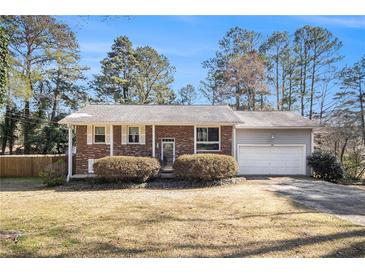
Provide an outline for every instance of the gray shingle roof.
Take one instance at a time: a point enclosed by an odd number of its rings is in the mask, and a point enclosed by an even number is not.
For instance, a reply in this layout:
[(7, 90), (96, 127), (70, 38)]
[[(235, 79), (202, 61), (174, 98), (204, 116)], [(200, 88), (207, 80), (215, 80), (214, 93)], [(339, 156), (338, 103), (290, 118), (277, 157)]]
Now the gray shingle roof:
[(315, 121), (307, 119), (298, 114), (294, 112), (286, 111), (235, 111), (235, 113), (240, 119), (242, 123), (237, 126), (243, 128), (267, 128), (274, 127), (278, 128), (283, 127), (294, 127), (292, 128), (303, 127), (312, 128), (318, 126), (318, 125)]
[(282, 127), (285, 128), (289, 127), (296, 128), (304, 127), (311, 128), (317, 126), (316, 122), (307, 119), (294, 112), (280, 111), (271, 111), (267, 112), (253, 111), (233, 111), (229, 106), (225, 105), (212, 106), (208, 105), (193, 105), (189, 106), (183, 105), (126, 105), (90, 104), (76, 112), (59, 121), (60, 124), (87, 124), (91, 123), (110, 124), (133, 124), (188, 125), (197, 124), (195, 125), (224, 124), (236, 124), (240, 128), (267, 128), (274, 127), (278, 128)]
[(239, 118), (234, 113), (229, 106), (219, 106), (197, 105), (188, 106), (184, 105), (119, 105), (97, 104), (91, 104), (70, 115), (59, 121), (60, 124), (85, 124), (89, 123), (140, 124), (173, 124), (177, 125), (188, 124), (231, 124), (239, 122)]

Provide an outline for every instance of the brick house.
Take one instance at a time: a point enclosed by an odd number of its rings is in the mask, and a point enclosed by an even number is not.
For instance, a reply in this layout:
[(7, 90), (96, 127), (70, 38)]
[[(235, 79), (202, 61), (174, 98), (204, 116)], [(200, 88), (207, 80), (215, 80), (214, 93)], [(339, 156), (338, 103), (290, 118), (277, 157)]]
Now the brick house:
[[(312, 130), (315, 124), (292, 112), (252, 112), (234, 111), (228, 106), (186, 105), (121, 105), (91, 104), (64, 118), (58, 123), (69, 125), (69, 155), (72, 155), (72, 140), (75, 133), (76, 163), (76, 174), (84, 174), (93, 173), (93, 164), (95, 160), (107, 156), (125, 155), (154, 157), (159, 159), (164, 168), (171, 168), (175, 159), (183, 154), (208, 153), (215, 153), (231, 155), (239, 162), (241, 174), (263, 174), (268, 171), (272, 174), (306, 174), (310, 172), (306, 165), (305, 157), (312, 152)], [(69, 157), (69, 171), (72, 170), (72, 158)], [(69, 172), (69, 178), (73, 175)]]

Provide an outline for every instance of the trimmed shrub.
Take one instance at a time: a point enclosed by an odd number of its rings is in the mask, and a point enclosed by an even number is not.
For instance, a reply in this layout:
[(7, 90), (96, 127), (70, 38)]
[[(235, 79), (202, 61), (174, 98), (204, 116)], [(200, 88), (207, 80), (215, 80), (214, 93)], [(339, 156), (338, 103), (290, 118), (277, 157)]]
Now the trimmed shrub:
[(206, 181), (228, 178), (232, 177), (236, 175), (238, 171), (238, 165), (234, 158), (230, 156), (217, 154), (194, 154), (192, 155), (183, 155), (177, 158), (173, 166), (175, 175), (180, 178), (190, 180), (208, 180)]
[(150, 179), (157, 176), (159, 172), (160, 168), (160, 164), (156, 159), (148, 157), (119, 156), (113, 156), (109, 157), (105, 157), (95, 161), (94, 166), (94, 172), (98, 178), (108, 181), (125, 181), (141, 183), (145, 182)]
[(65, 161), (61, 159), (45, 167), (39, 174), (42, 180), (43, 184), (49, 187), (60, 185), (64, 183), (66, 179), (66, 170)]
[(308, 157), (308, 165), (313, 168), (313, 173), (314, 177), (333, 182), (337, 182), (344, 177), (344, 172), (342, 167), (340, 163), (337, 158), (333, 155), (329, 153), (320, 151), (315, 151), (312, 155)]

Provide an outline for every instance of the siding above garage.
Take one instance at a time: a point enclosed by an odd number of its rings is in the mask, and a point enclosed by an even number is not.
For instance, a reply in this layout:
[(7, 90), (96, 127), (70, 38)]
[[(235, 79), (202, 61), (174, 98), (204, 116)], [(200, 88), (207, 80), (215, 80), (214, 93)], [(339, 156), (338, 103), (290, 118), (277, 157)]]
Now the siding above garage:
[[(255, 145), (275, 144), (286, 145), (292, 145), (296, 144), (301, 145), (305, 145), (306, 149), (306, 156), (310, 156), (312, 152), (311, 150), (312, 146), (311, 141), (311, 137), (312, 129), (236, 129), (236, 145), (242, 144), (246, 145), (250, 144)], [(306, 174), (309, 175), (310, 173), (310, 169), (307, 165), (306, 170)]]

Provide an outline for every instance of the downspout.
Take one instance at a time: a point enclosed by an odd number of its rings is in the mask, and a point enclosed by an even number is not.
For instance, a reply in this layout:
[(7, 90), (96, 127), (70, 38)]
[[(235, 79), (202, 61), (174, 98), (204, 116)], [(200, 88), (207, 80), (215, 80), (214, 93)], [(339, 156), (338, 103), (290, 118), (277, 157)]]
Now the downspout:
[(194, 125), (194, 131), (193, 135), (194, 139), (194, 149), (193, 150), (195, 155), (196, 153), (196, 125)]
[(232, 143), (233, 143), (232, 152), (234, 153), (232, 153), (235, 160), (237, 160), (236, 153), (236, 127), (234, 124), (232, 127), (232, 140), (233, 138)]
[(113, 133), (113, 125), (110, 125), (110, 137), (109, 135), (110, 139), (110, 156), (113, 156), (114, 154), (114, 148)]
[(152, 125), (152, 157), (155, 158), (155, 145), (156, 147), (155, 140), (155, 125)]
[(72, 149), (73, 151), (72, 142), (72, 125), (69, 124), (68, 127), (68, 169), (67, 182), (69, 182), (72, 176), (72, 158), (73, 154)]

